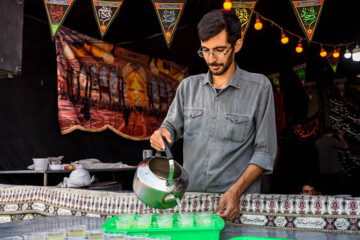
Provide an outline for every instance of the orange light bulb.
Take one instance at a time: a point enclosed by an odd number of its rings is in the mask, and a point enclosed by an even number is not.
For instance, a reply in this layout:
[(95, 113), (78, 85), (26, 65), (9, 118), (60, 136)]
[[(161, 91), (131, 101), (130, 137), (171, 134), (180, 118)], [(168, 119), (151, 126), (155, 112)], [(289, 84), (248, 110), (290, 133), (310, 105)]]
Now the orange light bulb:
[(289, 42), (289, 38), (285, 35), (287, 34), (282, 34), (281, 42), (282, 44), (286, 44)]
[(223, 5), (224, 10), (229, 10), (227, 11), (231, 10), (232, 6), (232, 4), (230, 0), (225, 0), (224, 4)]
[(340, 53), (336, 50), (334, 50), (333, 55), (334, 58), (338, 58), (340, 55)]
[(321, 49), (320, 56), (322, 57), (326, 57), (327, 56), (327, 52), (322, 48)]
[(262, 21), (261, 23), (260, 19), (256, 19), (256, 23), (254, 24), (254, 28), (257, 30), (261, 30), (263, 26)]
[(297, 53), (301, 53), (303, 50), (302, 44), (300, 43), (299, 43), (295, 50), (296, 50)]

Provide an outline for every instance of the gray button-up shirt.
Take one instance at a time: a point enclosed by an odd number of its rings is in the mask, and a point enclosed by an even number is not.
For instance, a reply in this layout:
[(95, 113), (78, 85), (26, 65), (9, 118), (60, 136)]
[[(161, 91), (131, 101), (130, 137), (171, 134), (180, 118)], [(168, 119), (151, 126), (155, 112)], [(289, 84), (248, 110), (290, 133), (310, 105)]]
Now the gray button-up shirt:
[[(165, 119), (161, 126), (166, 128), (171, 132), (174, 142), (184, 133), (183, 154), (183, 166), (189, 177), (189, 185), (187, 191), (214, 192), (224, 192), (236, 182), (250, 164), (255, 164), (268, 171), (272, 171), (273, 163), (277, 149), (274, 102), (271, 83), (264, 75), (246, 72), (236, 66), (236, 71), (224, 89), (218, 95), (212, 83), (210, 72), (189, 77), (183, 80), (178, 87), (176, 94)], [(247, 189), (245, 193), (260, 192), (260, 177)]]

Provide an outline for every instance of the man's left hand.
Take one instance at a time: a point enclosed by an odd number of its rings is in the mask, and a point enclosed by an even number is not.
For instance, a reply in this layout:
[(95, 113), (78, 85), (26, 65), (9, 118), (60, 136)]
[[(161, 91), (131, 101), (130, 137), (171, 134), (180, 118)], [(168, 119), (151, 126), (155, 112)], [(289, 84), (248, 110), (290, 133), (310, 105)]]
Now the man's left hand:
[(228, 221), (232, 221), (239, 215), (240, 211), (239, 205), (240, 201), (240, 194), (236, 191), (232, 190), (232, 188), (230, 188), (224, 193), (219, 202), (219, 204), (217, 214), (225, 220)]

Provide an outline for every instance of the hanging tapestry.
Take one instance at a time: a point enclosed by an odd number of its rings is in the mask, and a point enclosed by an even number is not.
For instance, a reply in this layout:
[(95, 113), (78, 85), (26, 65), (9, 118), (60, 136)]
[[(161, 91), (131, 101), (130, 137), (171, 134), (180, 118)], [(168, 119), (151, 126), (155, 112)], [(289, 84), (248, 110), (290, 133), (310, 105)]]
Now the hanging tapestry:
[(339, 92), (339, 94), (343, 97), (344, 97), (344, 93), (345, 91), (347, 78), (340, 78), (338, 79), (334, 79), (333, 81), (336, 87)]
[(306, 82), (304, 86), (306, 92), (310, 101), (311, 100), (313, 99), (313, 94), (316, 89), (316, 82), (314, 81), (312, 82)]
[(319, 132), (320, 124), (320, 122), (319, 117), (320, 113), (319, 111), (316, 113), (308, 119), (301, 123), (293, 125), (292, 128), (293, 131), (295, 135), (302, 139), (309, 139), (310, 137), (315, 139), (317, 136)]
[(359, 168), (360, 162), (360, 117), (359, 106), (354, 107), (350, 105), (342, 99), (333, 97), (334, 98), (330, 98), (330, 120), (332, 128), (344, 132), (344, 136), (350, 146), (349, 150), (341, 152), (339, 160), (342, 166), (343, 172), (351, 176), (351, 169)]
[(293, 69), (301, 82), (303, 86), (305, 86), (306, 74), (306, 63), (299, 65), (293, 67)]
[(187, 0), (152, 0), (162, 29), (163, 34), (165, 38), (167, 45), (168, 48), (170, 48), (177, 26), (182, 14), (186, 1)]
[(95, 17), (98, 26), (100, 31), (101, 37), (102, 38), (103, 38), (112, 22), (115, 18), (117, 15), (122, 4), (122, 0), (115, 1), (111, 0), (100, 0), (102, 1), (96, 0), (92, 0), (92, 4)]
[(55, 36), (62, 25), (65, 19), (71, 8), (74, 4), (76, 0), (60, 0), (62, 1), (56, 0), (44, 0), (45, 8), (48, 18), (51, 33), (52, 41), (53, 41)]
[(64, 27), (62, 27), (56, 37), (58, 88), (58, 101), (59, 121), (62, 134), (66, 134), (78, 129), (93, 132), (97, 132), (109, 129), (124, 137), (135, 140), (148, 140), (151, 135), (161, 124), (174, 97), (178, 85), (188, 74), (188, 68), (168, 61), (154, 58), (127, 50), (90, 37)]
[(320, 18), (321, 13), (324, 2), (324, 0), (302, 0), (298, 1), (292, 0), (291, 3), (292, 6), (299, 23), (306, 37), (308, 42), (310, 42), (311, 41), (318, 23), (318, 19)]
[(258, 1), (232, 1), (232, 11), (236, 14), (239, 19), (239, 20), (241, 23), (241, 36), (243, 40), (244, 40), (249, 24), (250, 23), (253, 12), (254, 9), (257, 2)]

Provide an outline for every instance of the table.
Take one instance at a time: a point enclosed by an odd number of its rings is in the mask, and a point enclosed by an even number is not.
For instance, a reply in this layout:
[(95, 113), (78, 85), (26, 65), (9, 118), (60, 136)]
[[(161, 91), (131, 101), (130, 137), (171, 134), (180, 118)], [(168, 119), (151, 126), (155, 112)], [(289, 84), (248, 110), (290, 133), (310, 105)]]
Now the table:
[[(7, 171), (0, 171), (0, 175), (5, 174), (43, 174), (43, 186), (47, 186), (48, 182), (48, 175), (51, 174), (67, 174), (72, 172), (74, 170), (9, 170)], [(101, 169), (87, 169), (90, 173), (93, 172), (112, 172), (113, 176), (113, 181), (115, 181), (115, 174), (116, 172), (127, 171), (135, 171), (137, 167), (128, 167), (126, 168), (121, 168)]]
[[(0, 223), (0, 238), (11, 236), (27, 234), (33, 232), (45, 232), (57, 228), (65, 228), (74, 225), (78, 225), (82, 224), (87, 225), (87, 229), (96, 229), (101, 228), (102, 224), (108, 219), (104, 218), (68, 216), (59, 215), (52, 217), (44, 217), (36, 219), (26, 220), (20, 222)], [(360, 235), (358, 234), (351, 234), (329, 233), (305, 231), (271, 229), (263, 228), (234, 226), (231, 224), (226, 224), (225, 228), (221, 231), (220, 240), (226, 240), (240, 236), (254, 236), (276, 238), (294, 239), (303, 240), (328, 240), (332, 239), (341, 240), (348, 240), (359, 239)]]

